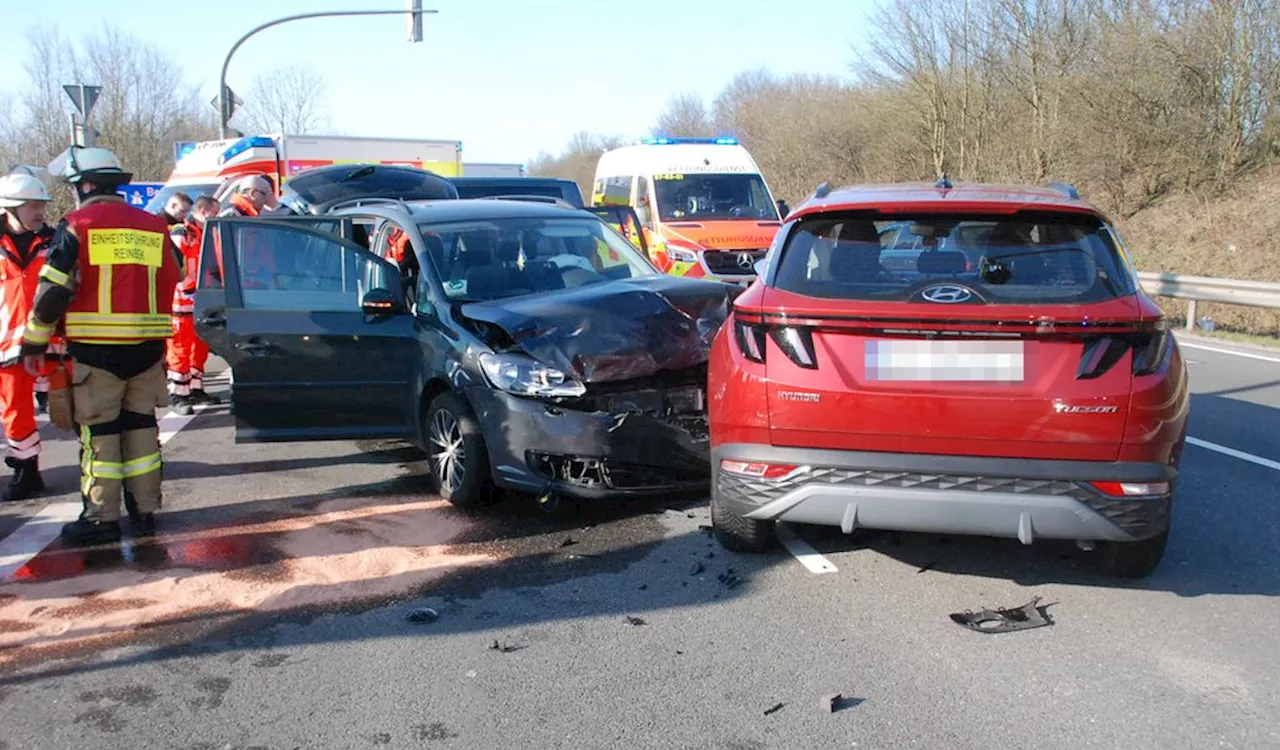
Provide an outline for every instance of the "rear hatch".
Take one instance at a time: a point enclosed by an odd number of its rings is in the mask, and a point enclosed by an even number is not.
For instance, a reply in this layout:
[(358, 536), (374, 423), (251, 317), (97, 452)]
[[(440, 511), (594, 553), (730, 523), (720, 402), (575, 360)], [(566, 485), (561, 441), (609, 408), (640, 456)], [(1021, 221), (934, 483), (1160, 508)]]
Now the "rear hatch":
[(1044, 213), (995, 216), (924, 214), (889, 223), (854, 214), (802, 220), (787, 242), (758, 316), (740, 310), (734, 317), (765, 354), (772, 442), (781, 446), (944, 454), (1115, 461), (1123, 438), (1134, 368), (1133, 352), (1156, 338), (1135, 294), (1136, 282), (1103, 224), (1095, 217)]

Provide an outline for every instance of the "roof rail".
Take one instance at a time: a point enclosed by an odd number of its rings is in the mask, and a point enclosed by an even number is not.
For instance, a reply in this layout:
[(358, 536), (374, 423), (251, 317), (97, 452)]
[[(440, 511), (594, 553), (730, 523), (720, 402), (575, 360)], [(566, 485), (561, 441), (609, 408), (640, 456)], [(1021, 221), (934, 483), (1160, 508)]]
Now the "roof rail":
[(1082, 197), (1076, 187), (1067, 183), (1059, 181), (1050, 181), (1046, 186), (1064, 195), (1069, 199), (1078, 200)]
[(577, 210), (579, 207), (570, 202), (558, 197), (533, 194), (505, 194), (501, 195), (481, 196), (472, 200), (504, 200), (513, 201), (536, 202), (550, 204), (564, 208), (571, 208)]
[(814, 197), (819, 198), (826, 198), (830, 193), (832, 188), (829, 182), (824, 181), (815, 189)]

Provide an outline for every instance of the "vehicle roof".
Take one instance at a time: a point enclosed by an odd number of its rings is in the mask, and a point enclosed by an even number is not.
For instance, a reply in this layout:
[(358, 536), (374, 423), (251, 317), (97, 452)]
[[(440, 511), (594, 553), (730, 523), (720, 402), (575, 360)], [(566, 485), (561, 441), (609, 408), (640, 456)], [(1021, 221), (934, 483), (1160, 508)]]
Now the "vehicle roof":
[(811, 196), (791, 212), (788, 220), (808, 214), (846, 210), (873, 209), (888, 213), (893, 210), (938, 212), (942, 211), (1011, 213), (1016, 211), (1033, 210), (1059, 211), (1094, 215), (1105, 219), (1101, 210), (1083, 198), (1069, 196), (1065, 190), (1047, 186), (987, 183), (960, 183), (947, 187), (939, 187), (931, 183), (913, 182), (852, 185), (833, 189), (823, 197)]
[[(595, 218), (594, 215), (576, 208), (564, 208), (549, 203), (478, 198), (463, 200), (412, 201), (403, 204), (408, 210), (409, 218), (415, 222), (440, 222), (516, 218)], [(337, 213), (362, 213), (360, 206), (341, 210)], [(389, 209), (404, 214), (404, 209), (395, 209), (384, 204), (378, 208)]]
[(740, 144), (675, 143), (671, 144), (641, 144), (624, 146), (604, 152), (597, 162), (596, 176), (626, 176), (638, 174), (667, 174), (720, 173), (727, 172), (758, 173), (759, 169), (749, 152)]

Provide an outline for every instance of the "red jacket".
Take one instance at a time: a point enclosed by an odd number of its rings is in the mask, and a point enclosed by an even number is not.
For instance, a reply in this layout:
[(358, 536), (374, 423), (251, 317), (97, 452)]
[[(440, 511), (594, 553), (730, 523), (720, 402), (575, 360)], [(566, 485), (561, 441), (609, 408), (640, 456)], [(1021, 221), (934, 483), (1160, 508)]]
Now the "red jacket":
[[(8, 230), (7, 226), (0, 226), (0, 366), (14, 365), (21, 360), (21, 346), (41, 270), (45, 264), (49, 250), (48, 243), (53, 234), (53, 229), (47, 226), (34, 235), (25, 253), (21, 252), (16, 238)], [(66, 353), (65, 340), (58, 334), (50, 338), (48, 354), (51, 358), (57, 358)]]

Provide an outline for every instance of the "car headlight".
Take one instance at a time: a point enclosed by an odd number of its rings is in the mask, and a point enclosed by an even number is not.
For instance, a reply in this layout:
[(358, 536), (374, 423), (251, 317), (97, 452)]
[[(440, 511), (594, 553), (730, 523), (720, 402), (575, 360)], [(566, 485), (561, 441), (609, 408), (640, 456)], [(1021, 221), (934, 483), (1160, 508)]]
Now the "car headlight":
[(694, 251), (675, 247), (668, 246), (667, 252), (669, 257), (672, 261), (681, 262), (696, 263), (698, 259), (697, 255)]
[(526, 356), (507, 354), (483, 353), (479, 358), (483, 372), (493, 387), (518, 395), (541, 397), (578, 397), (586, 394), (585, 386), (569, 377), (559, 370), (542, 364)]

